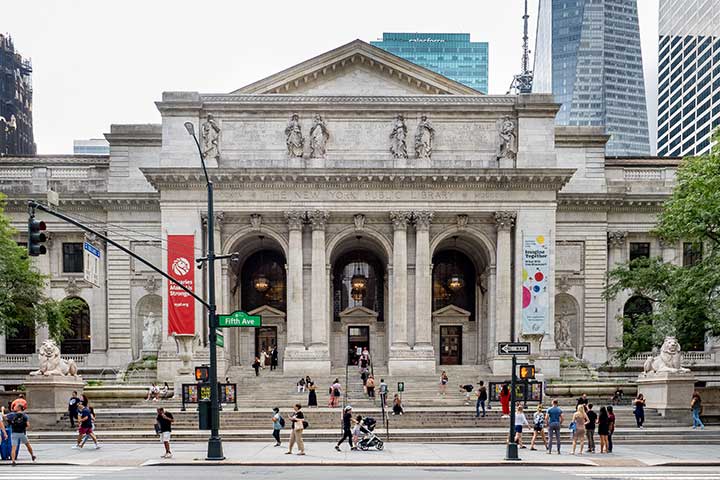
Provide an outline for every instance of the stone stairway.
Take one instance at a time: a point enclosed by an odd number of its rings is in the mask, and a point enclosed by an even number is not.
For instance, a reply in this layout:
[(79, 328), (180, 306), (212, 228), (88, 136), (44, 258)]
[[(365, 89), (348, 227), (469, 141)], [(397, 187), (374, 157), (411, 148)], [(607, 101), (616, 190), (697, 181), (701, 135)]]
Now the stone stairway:
[(560, 364), (561, 368), (561, 372), (560, 376), (562, 382), (592, 382), (598, 380), (598, 371), (585, 362), (572, 357), (563, 357)]

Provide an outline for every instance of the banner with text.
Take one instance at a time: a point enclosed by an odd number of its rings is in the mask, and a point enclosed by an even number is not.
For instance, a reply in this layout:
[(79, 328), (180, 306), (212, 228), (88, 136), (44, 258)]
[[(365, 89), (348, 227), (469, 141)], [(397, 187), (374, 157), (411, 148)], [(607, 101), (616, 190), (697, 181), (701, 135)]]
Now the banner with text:
[(546, 329), (548, 313), (548, 289), (549, 251), (546, 237), (542, 235), (528, 235), (524, 234), (522, 243), (523, 249), (522, 294), (522, 334), (544, 334)]
[[(168, 274), (194, 292), (195, 269), (193, 268), (195, 235), (168, 235), (167, 239), (168, 251)], [(172, 335), (173, 332), (179, 334), (195, 334), (195, 300), (177, 285), (168, 280), (168, 335)]]

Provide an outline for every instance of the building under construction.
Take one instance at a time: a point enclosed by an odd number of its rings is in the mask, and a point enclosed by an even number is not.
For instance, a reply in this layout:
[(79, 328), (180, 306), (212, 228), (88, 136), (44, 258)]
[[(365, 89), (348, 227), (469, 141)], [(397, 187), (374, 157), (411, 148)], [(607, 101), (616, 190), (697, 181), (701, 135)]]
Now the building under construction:
[(20, 54), (16, 52), (11, 38), (7, 35), (0, 34), (0, 155), (31, 155), (37, 153), (33, 135), (32, 114), (32, 84), (31, 80), (32, 66), (30, 61), (22, 58)]

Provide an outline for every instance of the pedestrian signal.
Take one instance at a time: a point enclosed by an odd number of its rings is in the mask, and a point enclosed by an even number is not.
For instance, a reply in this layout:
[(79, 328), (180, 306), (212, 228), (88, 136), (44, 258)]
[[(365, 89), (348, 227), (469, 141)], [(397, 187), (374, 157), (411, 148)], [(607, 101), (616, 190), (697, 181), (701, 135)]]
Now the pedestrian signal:
[(519, 376), (521, 380), (528, 380), (535, 379), (535, 365), (524, 364), (519, 366)]
[(209, 379), (209, 367), (207, 366), (198, 366), (200, 367), (195, 367), (195, 380), (199, 382), (207, 382)]

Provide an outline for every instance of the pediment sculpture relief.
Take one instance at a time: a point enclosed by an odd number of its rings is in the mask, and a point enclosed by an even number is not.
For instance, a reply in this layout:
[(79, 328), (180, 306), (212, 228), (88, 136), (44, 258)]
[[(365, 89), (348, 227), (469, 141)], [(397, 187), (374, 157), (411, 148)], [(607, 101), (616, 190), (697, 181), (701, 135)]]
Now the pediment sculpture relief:
[(289, 122), (285, 130), (287, 150), (290, 157), (303, 157), (304, 142), (304, 138), (302, 134), (298, 113), (294, 113), (291, 117)]
[(390, 135), (391, 145), (390, 143), (390, 148), (393, 158), (397, 159), (402, 158), (404, 159), (408, 157), (406, 142), (407, 136), (407, 127), (402, 114), (398, 114), (395, 118), (392, 131)]
[(418, 124), (415, 136), (415, 150), (416, 158), (423, 159), (427, 158), (427, 159), (431, 158), (435, 131), (428, 119), (426, 115), (422, 115), (419, 123)]
[(517, 156), (517, 146), (516, 142), (517, 138), (516, 127), (515, 122), (512, 121), (509, 116), (505, 116), (501, 122), (498, 135), (500, 141), (497, 153), (497, 159), (506, 158), (514, 161)]
[(201, 127), (202, 149), (205, 160), (213, 160), (218, 161), (220, 156), (219, 139), (219, 135), (221, 130), (214, 118), (211, 114), (208, 114), (206, 120)]
[(329, 140), (330, 136), (326, 125), (320, 114), (316, 114), (313, 121), (313, 125), (310, 131), (310, 158), (325, 158), (327, 143)]

